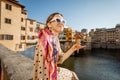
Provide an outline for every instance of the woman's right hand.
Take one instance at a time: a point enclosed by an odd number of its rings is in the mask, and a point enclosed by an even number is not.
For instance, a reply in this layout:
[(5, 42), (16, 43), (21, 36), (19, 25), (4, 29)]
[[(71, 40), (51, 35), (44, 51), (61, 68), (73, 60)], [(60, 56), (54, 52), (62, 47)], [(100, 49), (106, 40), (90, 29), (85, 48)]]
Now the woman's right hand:
[(74, 51), (84, 48), (85, 46), (80, 45), (79, 43), (75, 43), (71, 48), (73, 52)]

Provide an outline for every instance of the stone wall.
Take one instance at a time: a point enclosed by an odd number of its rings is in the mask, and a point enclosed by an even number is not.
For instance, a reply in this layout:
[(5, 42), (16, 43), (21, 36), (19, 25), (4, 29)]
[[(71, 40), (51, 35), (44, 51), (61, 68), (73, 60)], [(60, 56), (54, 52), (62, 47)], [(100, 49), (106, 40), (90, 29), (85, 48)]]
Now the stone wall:
[(2, 45), (0, 43), (0, 67), (1, 67), (0, 71), (1, 69), (0, 74), (0, 78), (1, 78), (0, 80), (32, 80), (32, 79), (33, 75), (32, 77), (33, 65), (33, 60), (30, 59), (24, 56), (14, 52), (15, 51), (12, 51), (6, 48)]

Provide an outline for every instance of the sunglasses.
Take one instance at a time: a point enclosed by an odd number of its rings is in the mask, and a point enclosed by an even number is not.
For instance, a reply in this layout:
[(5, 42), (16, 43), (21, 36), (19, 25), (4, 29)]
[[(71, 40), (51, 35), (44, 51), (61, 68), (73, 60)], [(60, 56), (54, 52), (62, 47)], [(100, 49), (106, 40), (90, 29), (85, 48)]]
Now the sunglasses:
[(65, 24), (65, 20), (58, 18), (54, 18), (49, 22), (56, 21), (57, 23), (61, 23)]

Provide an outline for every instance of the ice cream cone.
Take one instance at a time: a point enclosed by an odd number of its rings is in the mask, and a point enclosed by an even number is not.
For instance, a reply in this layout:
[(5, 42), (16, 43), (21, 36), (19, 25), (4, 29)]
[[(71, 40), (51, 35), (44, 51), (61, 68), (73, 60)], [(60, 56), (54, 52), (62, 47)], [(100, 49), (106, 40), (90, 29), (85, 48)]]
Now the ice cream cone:
[[(77, 40), (76, 38), (76, 43), (79, 44), (80, 44), (81, 40), (79, 37)], [(79, 53), (79, 49), (77, 49), (77, 53)]]

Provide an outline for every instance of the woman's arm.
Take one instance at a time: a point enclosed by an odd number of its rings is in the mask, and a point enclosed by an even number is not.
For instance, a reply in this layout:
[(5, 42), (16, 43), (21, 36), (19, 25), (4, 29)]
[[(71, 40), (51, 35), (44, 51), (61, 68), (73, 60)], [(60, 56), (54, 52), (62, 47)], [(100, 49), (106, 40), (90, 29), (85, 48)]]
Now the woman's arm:
[(59, 59), (58, 64), (62, 64), (73, 52), (79, 49), (81, 49), (85, 47), (86, 46), (80, 46), (82, 45), (75, 43), (77, 44), (75, 44), (66, 52), (62, 54), (64, 55), (60, 55)]

